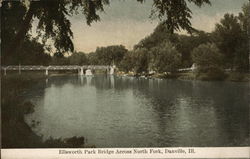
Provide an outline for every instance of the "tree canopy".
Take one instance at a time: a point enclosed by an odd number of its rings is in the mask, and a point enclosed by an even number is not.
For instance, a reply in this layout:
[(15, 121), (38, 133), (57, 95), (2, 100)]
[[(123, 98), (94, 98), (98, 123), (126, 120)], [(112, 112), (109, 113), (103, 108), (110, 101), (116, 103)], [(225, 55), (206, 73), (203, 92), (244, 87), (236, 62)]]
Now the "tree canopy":
[(212, 41), (211, 39), (211, 35), (208, 33), (202, 31), (198, 31), (190, 36), (188, 35), (180, 35), (175, 33), (173, 34), (172, 35), (164, 24), (160, 23), (154, 30), (154, 32), (140, 41), (139, 43), (134, 46), (134, 49), (143, 48), (145, 48), (149, 50), (153, 48), (157, 47), (161, 48), (166, 43), (171, 43), (181, 55), (182, 65), (182, 67), (189, 67), (192, 65), (191, 52), (194, 48), (199, 46), (200, 44), (204, 44)]
[(247, 33), (248, 32), (249, 20), (248, 21), (249, 15), (250, 5), (246, 3), (243, 7), (243, 12), (238, 15), (240, 16), (236, 16), (232, 14), (225, 14), (223, 18), (221, 19), (220, 23), (216, 24), (216, 27), (214, 32), (213, 33), (213, 41), (216, 43), (220, 50), (225, 56), (224, 62), (226, 67), (228, 68), (235, 69), (242, 71), (244, 70), (248, 70), (249, 66), (249, 58), (248, 60), (249, 52), (249, 41)]
[[(210, 4), (210, 0), (154, 0), (151, 12), (151, 17), (155, 16), (159, 18), (163, 23), (163, 24), (167, 26), (168, 30), (172, 33), (175, 31), (179, 31), (182, 29), (187, 31), (191, 33), (196, 30), (192, 27), (190, 20), (192, 17), (192, 12), (189, 7), (187, 3), (192, 3), (200, 7), (204, 4)], [(139, 0), (138, 1), (142, 2), (145, 0)]]
[(166, 72), (176, 72), (179, 67), (181, 63), (181, 55), (177, 50), (172, 43), (168, 42), (164, 43), (162, 43), (160, 47), (155, 47), (151, 49), (151, 58), (150, 64), (151, 69), (161, 73)]

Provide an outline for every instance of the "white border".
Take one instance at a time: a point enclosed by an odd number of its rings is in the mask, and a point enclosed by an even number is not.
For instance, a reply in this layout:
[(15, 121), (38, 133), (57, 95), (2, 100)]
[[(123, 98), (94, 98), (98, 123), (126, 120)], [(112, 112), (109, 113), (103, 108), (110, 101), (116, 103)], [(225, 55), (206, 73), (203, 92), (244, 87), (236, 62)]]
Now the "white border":
[[(132, 158), (143, 158), (147, 159), (156, 158), (160, 159), (165, 158), (238, 158), (236, 159), (243, 158), (250, 158), (250, 147), (211, 147), (207, 148), (193, 147), (174, 147), (176, 148), (170, 147), (172, 148), (98, 148), (76, 149), (70, 149), (66, 148), (56, 149), (1, 149), (1, 159), (36, 159), (67, 159), (65, 158), (76, 159), (80, 158), (82, 159), (93, 158), (97, 159), (102, 158), (104, 159), (109, 158), (111, 159), (116, 158), (121, 158), (125, 159)], [(115, 153), (118, 151), (131, 151), (132, 153), (121, 154)], [(189, 149), (193, 149), (196, 153), (188, 153)], [(135, 151), (139, 151), (142, 153), (135, 153)], [(66, 151), (72, 154), (65, 154)], [(61, 149), (61, 154), (59, 153)]]

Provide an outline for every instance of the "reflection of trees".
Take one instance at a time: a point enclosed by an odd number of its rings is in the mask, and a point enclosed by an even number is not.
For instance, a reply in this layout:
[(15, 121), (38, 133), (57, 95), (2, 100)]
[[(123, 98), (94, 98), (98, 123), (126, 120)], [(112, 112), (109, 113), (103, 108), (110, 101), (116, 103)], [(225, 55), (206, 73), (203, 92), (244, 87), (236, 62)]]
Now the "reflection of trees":
[[(214, 118), (209, 118), (208, 124), (212, 121), (216, 123), (218, 127), (213, 127), (210, 129), (219, 129), (218, 132), (224, 132), (221, 134), (217, 134), (219, 135), (218, 140), (224, 138), (226, 140), (216, 143), (220, 145), (214, 145), (217, 146), (222, 146), (232, 144), (235, 140), (237, 145), (248, 136), (249, 128), (249, 105), (248, 107), (249, 99), (249, 88), (246, 84), (242, 83), (220, 82), (196, 82), (192, 90), (193, 95), (191, 97), (197, 99), (201, 103), (197, 103), (195, 110), (200, 108), (200, 112), (210, 109), (211, 110), (213, 109)], [(206, 99), (207, 103), (202, 103), (203, 99)], [(193, 103), (189, 103), (190, 106)]]
[[(231, 144), (239, 144), (249, 136), (249, 88), (250, 87), (245, 84), (235, 83), (222, 83), (218, 82), (216, 85), (210, 86), (210, 95), (214, 102), (214, 106), (217, 117), (219, 120), (221, 128), (225, 132), (224, 137), (226, 133), (227, 135), (228, 141), (231, 141), (230, 145)], [(213, 92), (212, 92), (212, 89), (218, 90)]]
[[(163, 141), (171, 142), (182, 145), (191, 146), (223, 146), (231, 144), (234, 140), (239, 142), (234, 144), (239, 144), (240, 142), (248, 137), (249, 127), (249, 109), (248, 105), (249, 101), (249, 93), (248, 95), (249, 88), (244, 84), (235, 83), (217, 82), (186, 81), (170, 80), (164, 80), (159, 82), (146, 80), (143, 84), (139, 83), (137, 90), (151, 100), (153, 110), (157, 116), (153, 116), (158, 126), (160, 136), (164, 136)], [(179, 132), (183, 136), (176, 136), (176, 134), (171, 134), (173, 129), (175, 133)], [(159, 144), (162, 140), (159, 137)], [(176, 140), (172, 141), (175, 136)], [(170, 139), (166, 139), (169, 135)]]
[[(55, 87), (61, 87), (66, 84), (71, 84), (76, 87), (86, 85), (90, 86), (97, 91), (97, 95), (103, 98), (112, 96), (117, 93), (131, 90), (133, 98), (143, 99), (142, 108), (137, 109), (139, 110), (144, 109), (143, 113), (138, 115), (138, 120), (148, 119), (149, 124), (154, 124), (152, 130), (157, 133), (154, 137), (159, 146), (228, 146), (234, 140), (239, 141), (233, 146), (238, 146), (249, 134), (249, 92), (249, 85), (242, 83), (220, 82), (183, 81), (177, 80), (170, 80), (148, 79), (125, 77), (119, 77), (107, 75), (96, 75), (93, 77), (88, 79), (84, 76), (68, 76), (50, 77), (48, 83), (53, 85)], [(120, 105), (124, 106), (122, 110), (125, 111), (130, 108), (125, 104), (120, 102)], [(102, 90), (110, 90), (104, 93), (112, 93), (104, 97)]]
[(133, 78), (124, 78), (111, 75), (95, 75), (92, 80), (91, 85), (96, 87), (98, 90), (102, 90), (113, 89), (116, 91), (122, 91), (126, 89), (132, 89), (135, 84), (135, 79)]
[(68, 75), (66, 76), (57, 76), (49, 77), (47, 80), (46, 85), (47, 87), (51, 87), (51, 85), (55, 86), (56, 87), (62, 87), (66, 84), (73, 84), (71, 85), (78, 87), (76, 86), (85, 85), (87, 82), (87, 80), (85, 76), (72, 75)]

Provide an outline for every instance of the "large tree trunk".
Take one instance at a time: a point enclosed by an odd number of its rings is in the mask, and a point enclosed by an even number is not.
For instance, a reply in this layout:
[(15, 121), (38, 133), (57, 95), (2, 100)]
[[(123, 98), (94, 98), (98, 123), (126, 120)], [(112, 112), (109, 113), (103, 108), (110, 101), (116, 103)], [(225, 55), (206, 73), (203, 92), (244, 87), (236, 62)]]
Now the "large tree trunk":
[(7, 50), (7, 55), (10, 51), (13, 55), (14, 54), (18, 56), (22, 56), (18, 54), (17, 55), (17, 50), (19, 50), (21, 46), (21, 45), (23, 42), (26, 35), (29, 30), (32, 18), (33, 18), (34, 12), (34, 3), (32, 2), (30, 2), (30, 6), (28, 11), (25, 17), (23, 22), (20, 27), (20, 28), (9, 47)]

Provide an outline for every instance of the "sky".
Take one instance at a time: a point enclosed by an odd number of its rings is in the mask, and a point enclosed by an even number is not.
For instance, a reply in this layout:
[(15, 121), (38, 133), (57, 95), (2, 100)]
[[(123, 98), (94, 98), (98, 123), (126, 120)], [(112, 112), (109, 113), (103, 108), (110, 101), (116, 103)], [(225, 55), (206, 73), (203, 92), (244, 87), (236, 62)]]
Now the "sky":
[[(100, 13), (101, 21), (95, 22), (91, 24), (91, 26), (87, 25), (83, 15), (80, 14), (69, 18), (72, 24), (72, 29), (74, 36), (73, 41), (76, 51), (82, 51), (86, 53), (95, 51), (97, 47), (113, 45), (123, 45), (129, 50), (142, 39), (147, 36), (151, 34), (159, 22), (159, 19), (150, 19), (149, 17), (151, 12), (152, 4), (153, 0), (146, 0), (146, 2), (142, 4), (137, 2), (134, 0), (110, 0), (111, 2), (109, 6), (104, 7), (105, 12)], [(216, 23), (218, 23), (225, 13), (232, 13), (236, 15), (240, 12), (243, 4), (248, 2), (248, 0), (211, 0), (212, 5), (206, 5), (200, 8), (193, 5), (189, 5), (193, 13), (193, 17), (191, 20), (193, 27), (207, 32), (211, 32), (214, 28)]]

